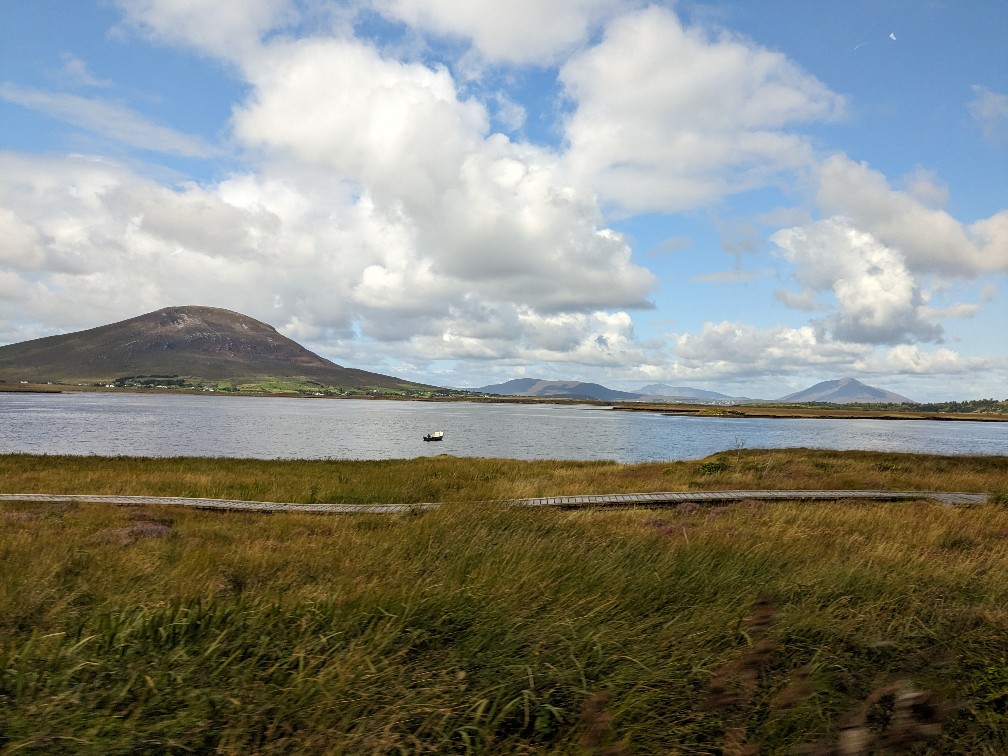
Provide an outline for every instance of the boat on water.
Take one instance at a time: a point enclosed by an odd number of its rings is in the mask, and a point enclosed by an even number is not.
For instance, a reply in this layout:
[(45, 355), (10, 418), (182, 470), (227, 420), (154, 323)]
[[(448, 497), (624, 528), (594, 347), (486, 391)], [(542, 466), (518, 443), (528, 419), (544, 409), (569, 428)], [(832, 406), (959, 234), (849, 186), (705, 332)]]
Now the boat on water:
[(439, 441), (443, 440), (444, 435), (444, 431), (436, 431), (423, 436), (425, 442), (435, 441)]

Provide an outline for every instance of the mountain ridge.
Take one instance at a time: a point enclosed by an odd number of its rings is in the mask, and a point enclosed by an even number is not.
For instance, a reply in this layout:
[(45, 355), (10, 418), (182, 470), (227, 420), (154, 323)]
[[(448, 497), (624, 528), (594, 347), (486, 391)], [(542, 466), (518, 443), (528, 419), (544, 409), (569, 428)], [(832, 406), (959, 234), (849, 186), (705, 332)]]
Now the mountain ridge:
[(673, 386), (662, 383), (647, 384), (636, 391), (644, 397), (666, 397), (670, 399), (700, 399), (721, 402), (736, 401), (734, 402), (751, 401), (746, 397), (731, 396), (719, 392), (684, 386)]
[(518, 396), (565, 399), (590, 399), (606, 401), (638, 401), (642, 396), (638, 394), (611, 389), (596, 383), (573, 381), (561, 381), (530, 378), (511, 379), (502, 384), (494, 384), (470, 390), (480, 392), (508, 396)]
[(666, 384), (650, 384), (636, 391), (619, 391), (596, 383), (567, 380), (552, 380), (537, 378), (518, 378), (469, 390), (473, 391), (506, 396), (566, 399), (589, 399), (602, 401), (663, 402), (735, 403), (749, 400), (745, 398), (733, 397), (721, 393), (688, 387), (673, 387)]
[(272, 325), (230, 310), (194, 305), (168, 307), (111, 324), (60, 335), (50, 336), (0, 347), (0, 380), (36, 383), (109, 383), (125, 377), (146, 376), (180, 377), (207, 382), (253, 383), (269, 378), (283, 378), (329, 386), (372, 387), (399, 390), (423, 386), (394, 377), (341, 366), (320, 356), (279, 333)]
[(727, 395), (719, 392), (659, 383), (646, 385), (634, 392), (617, 391), (596, 383), (534, 378), (519, 378), (468, 390), (489, 394), (543, 398), (590, 399), (606, 401), (672, 402), (691, 403), (794, 403), (817, 402), (840, 404), (855, 403), (900, 403), (915, 404), (913, 400), (899, 394), (865, 384), (852, 378), (824, 381), (802, 390), (774, 400), (755, 399)]

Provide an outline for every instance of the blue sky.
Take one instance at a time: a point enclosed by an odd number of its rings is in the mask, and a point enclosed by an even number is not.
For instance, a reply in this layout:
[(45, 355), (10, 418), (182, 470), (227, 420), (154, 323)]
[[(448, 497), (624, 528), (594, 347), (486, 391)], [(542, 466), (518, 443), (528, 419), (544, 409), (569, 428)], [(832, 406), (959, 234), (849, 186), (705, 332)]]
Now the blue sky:
[(657, 381), (772, 399), (821, 380), (850, 376), (921, 400), (1005, 397), (1008, 379), (1008, 184), (1008, 5), (997, 0), (958, 2), (882, 0), (730, 2), (407, 0), (249, 0), (245, 2), (0, 0), (0, 344), (88, 328), (179, 303), (224, 307), (257, 317), (337, 363), (450, 386), (476, 386), (522, 377), (589, 380), (628, 390)]

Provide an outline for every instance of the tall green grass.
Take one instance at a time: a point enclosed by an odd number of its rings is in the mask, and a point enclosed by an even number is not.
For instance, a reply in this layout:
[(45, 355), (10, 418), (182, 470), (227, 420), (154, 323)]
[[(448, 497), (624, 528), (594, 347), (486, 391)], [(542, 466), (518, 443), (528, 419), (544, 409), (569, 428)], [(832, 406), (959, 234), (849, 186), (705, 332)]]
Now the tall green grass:
[(292, 502), (393, 503), (480, 501), (579, 494), (722, 489), (803, 489), (873, 488), (903, 490), (953, 490), (1008, 494), (1008, 457), (960, 457), (810, 450), (735, 450), (700, 460), (625, 465), (613, 462), (529, 461), (438, 456), (408, 460), (349, 461), (345, 460), (250, 460), (203, 458), (163, 458), (0, 455), (0, 493), (31, 493), (144, 494)]
[(1005, 753), (1008, 747), (1008, 509), (998, 505), (962, 508), (925, 504), (753, 504), (654, 511), (527, 511), (502, 505), (452, 503), (437, 510), (392, 516), (264, 515), (100, 506), (0, 504), (0, 753), (258, 753), (487, 752), (625, 753), (832, 752), (843, 743), (859, 752)]

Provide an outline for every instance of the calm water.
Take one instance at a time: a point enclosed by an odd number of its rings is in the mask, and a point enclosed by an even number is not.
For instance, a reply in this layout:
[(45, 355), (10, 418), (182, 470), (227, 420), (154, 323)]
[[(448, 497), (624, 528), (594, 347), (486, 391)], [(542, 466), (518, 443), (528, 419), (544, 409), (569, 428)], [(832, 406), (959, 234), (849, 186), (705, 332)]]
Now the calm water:
[[(1008, 424), (980, 422), (713, 418), (679, 417), (572, 406), (410, 402), (169, 395), (87, 394), (0, 394), (0, 452), (150, 456), (217, 456), (267, 458), (406, 458), (437, 454), (535, 459), (612, 459), (624, 462), (691, 459), (734, 448), (802, 447), (899, 451), (947, 454), (1008, 454)], [(423, 434), (435, 430), (445, 430), (443, 442), (424, 443)]]

